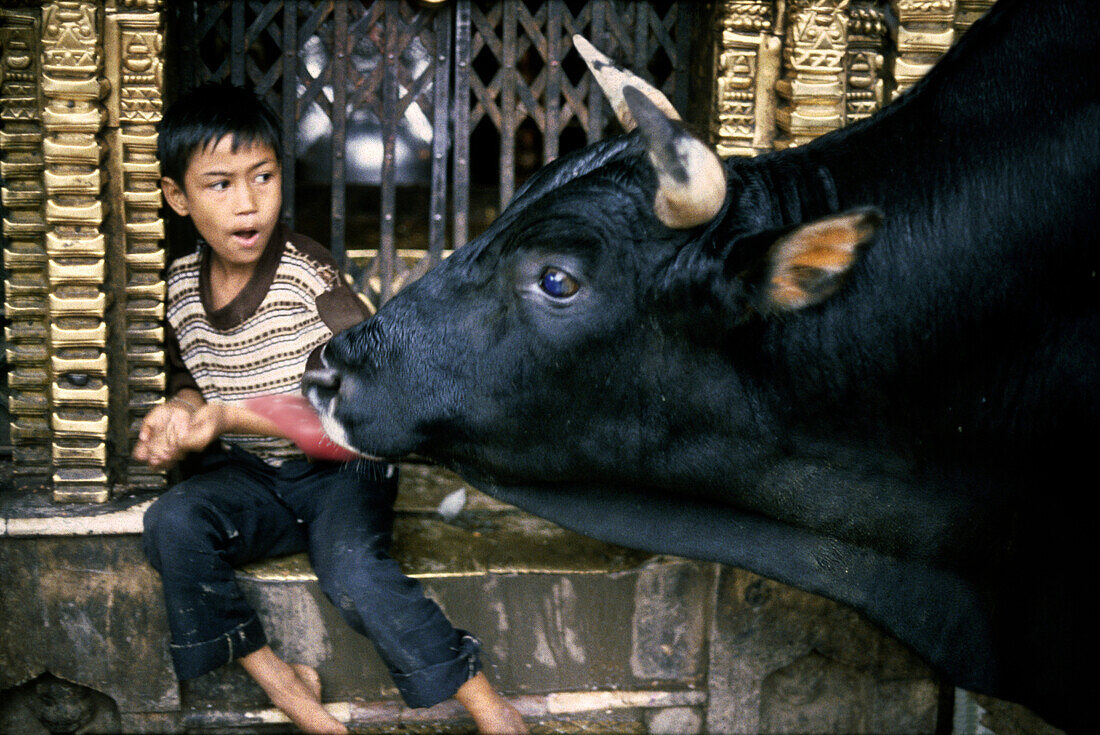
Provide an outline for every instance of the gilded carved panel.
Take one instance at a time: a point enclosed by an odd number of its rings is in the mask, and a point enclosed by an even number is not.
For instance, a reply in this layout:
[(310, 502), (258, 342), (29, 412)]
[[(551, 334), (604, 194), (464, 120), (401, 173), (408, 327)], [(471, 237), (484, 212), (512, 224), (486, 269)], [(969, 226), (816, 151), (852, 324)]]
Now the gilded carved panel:
[(40, 78), (40, 13), (30, 9), (0, 9), (0, 175), (3, 179), (3, 231), (5, 239), (4, 260), (7, 276), (5, 283), (5, 335), (14, 480), (21, 484), (45, 484), (50, 471), (48, 405), (49, 372), (46, 342), (48, 286), (46, 282), (44, 160)]
[(103, 502), (118, 488), (164, 486), (163, 474), (129, 467), (129, 448), (139, 420), (161, 397), (163, 385), (164, 250), (155, 144), (163, 87), (161, 18), (155, 2), (59, 0), (0, 10), (0, 165), (3, 174), (6, 347), (13, 472), (18, 487), (49, 489), (57, 502)]
[(60, 0), (42, 5), (42, 76), (46, 206), (46, 237), (49, 329), (46, 344), (51, 357), (70, 365), (89, 366), (86, 370), (51, 371), (49, 406), (53, 490), (56, 501), (107, 500), (106, 452), (109, 395), (105, 373), (91, 369), (107, 352), (105, 272), (106, 238), (102, 228), (104, 213), (101, 131), (105, 117), (101, 99), (102, 42), (95, 4), (89, 0)]
[(781, 42), (774, 32), (776, 25), (776, 9), (770, 0), (725, 0), (718, 5), (718, 24), (715, 32), (720, 49), (715, 53), (715, 87), (712, 97), (711, 130), (721, 156), (750, 155), (760, 150), (770, 149), (774, 140), (775, 101), (774, 90), (779, 75)]
[(840, 127), (844, 122), (844, 65), (848, 41), (847, 24), (848, 0), (789, 0), (787, 7), (786, 29), (783, 53), (783, 71), (776, 88), (779, 99), (776, 122), (781, 133), (777, 140), (777, 147), (800, 145), (823, 133)]
[(993, 0), (715, 0), (712, 26), (714, 73), (711, 136), (722, 155), (751, 155), (807, 142), (824, 133), (868, 117), (918, 81), (967, 28), (993, 5)]
[(845, 57), (846, 82), (844, 119), (845, 125), (868, 117), (883, 106), (885, 99), (885, 82), (883, 78), (883, 70), (885, 61), (884, 48), (887, 31), (885, 11), (871, 2), (852, 2), (848, 11), (848, 45)]
[(894, 97), (902, 93), (920, 79), (954, 42), (956, 37), (954, 23), (958, 8), (957, 0), (891, 0), (891, 6), (898, 20), (896, 39), (897, 53), (895, 57), (893, 74), (896, 82)]
[[(113, 288), (124, 297), (124, 306), (113, 316), (117, 334), (113, 358), (127, 365), (127, 371), (112, 381), (111, 389), (118, 394), (128, 396), (124, 422), (121, 416), (115, 427), (115, 443), (128, 447), (144, 415), (161, 399), (165, 387), (163, 318), (166, 292), (163, 271), (165, 265), (164, 224), (159, 215), (161, 201), (155, 127), (161, 116), (163, 81), (163, 39), (160, 14), (130, 12), (107, 15), (107, 34), (110, 63), (109, 145), (112, 200), (119, 203), (112, 222), (118, 244), (111, 270), (119, 276)], [(164, 487), (164, 474), (121, 458), (116, 475), (126, 475), (129, 487)]]

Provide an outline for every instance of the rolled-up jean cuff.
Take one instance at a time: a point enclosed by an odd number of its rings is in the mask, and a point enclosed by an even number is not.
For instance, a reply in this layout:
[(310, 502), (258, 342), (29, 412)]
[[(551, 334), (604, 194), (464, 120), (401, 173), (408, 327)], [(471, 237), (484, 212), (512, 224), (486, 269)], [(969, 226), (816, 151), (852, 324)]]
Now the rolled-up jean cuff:
[(213, 639), (193, 644), (170, 644), (170, 651), (177, 677), (180, 681), (197, 677), (261, 648), (268, 642), (259, 618), (253, 615), (250, 619), (227, 632)]
[(459, 630), (460, 642), (454, 659), (406, 674), (391, 672), (394, 681), (403, 699), (409, 707), (416, 708), (429, 707), (451, 698), (464, 683), (475, 676), (481, 670), (480, 651), (480, 641), (465, 631)]

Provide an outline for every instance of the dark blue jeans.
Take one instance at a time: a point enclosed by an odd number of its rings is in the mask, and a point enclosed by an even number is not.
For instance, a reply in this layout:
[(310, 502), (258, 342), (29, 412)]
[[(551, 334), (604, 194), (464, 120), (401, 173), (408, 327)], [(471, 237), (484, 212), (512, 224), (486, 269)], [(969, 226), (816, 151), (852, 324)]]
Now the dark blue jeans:
[(321, 587), (353, 629), (372, 640), (408, 706), (425, 707), (445, 700), (480, 669), (479, 644), (471, 635), (454, 628), (417, 582), (404, 575), (389, 554), (397, 480), (396, 467), (369, 461), (341, 464), (325, 462), (289, 461), (276, 469), (243, 450), (233, 449), (203, 458), (197, 473), (160, 496), (145, 513), (143, 543), (148, 560), (161, 574), (169, 622), (173, 662), (179, 679), (193, 678), (263, 647), (267, 641), (261, 623), (238, 589), (233, 567), (278, 555), (307, 551)]

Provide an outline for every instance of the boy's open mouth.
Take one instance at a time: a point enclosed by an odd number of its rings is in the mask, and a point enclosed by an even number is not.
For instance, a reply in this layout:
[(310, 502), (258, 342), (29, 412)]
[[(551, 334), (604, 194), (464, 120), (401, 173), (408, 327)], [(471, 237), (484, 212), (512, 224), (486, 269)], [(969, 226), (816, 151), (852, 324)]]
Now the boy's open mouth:
[(260, 232), (256, 229), (242, 229), (234, 232), (233, 236), (245, 245), (250, 245), (254, 244)]

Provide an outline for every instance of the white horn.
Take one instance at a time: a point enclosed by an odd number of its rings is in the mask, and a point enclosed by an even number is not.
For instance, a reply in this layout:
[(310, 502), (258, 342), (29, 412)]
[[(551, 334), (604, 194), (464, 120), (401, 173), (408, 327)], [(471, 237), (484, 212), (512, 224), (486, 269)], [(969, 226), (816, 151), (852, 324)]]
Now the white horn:
[(643, 93), (628, 85), (623, 90), (624, 98), (645, 139), (649, 157), (659, 180), (653, 204), (655, 214), (666, 226), (676, 229), (690, 228), (710, 221), (720, 212), (725, 202), (727, 186), (724, 166), (712, 148), (693, 136), (678, 122), (670, 119)]
[(585, 62), (603, 91), (624, 130), (629, 132), (637, 125), (623, 95), (623, 88), (628, 85), (634, 87), (640, 91), (670, 119), (679, 120), (680, 116), (666, 96), (642, 78), (617, 66), (611, 59), (597, 49), (580, 34), (573, 36), (574, 46)]

